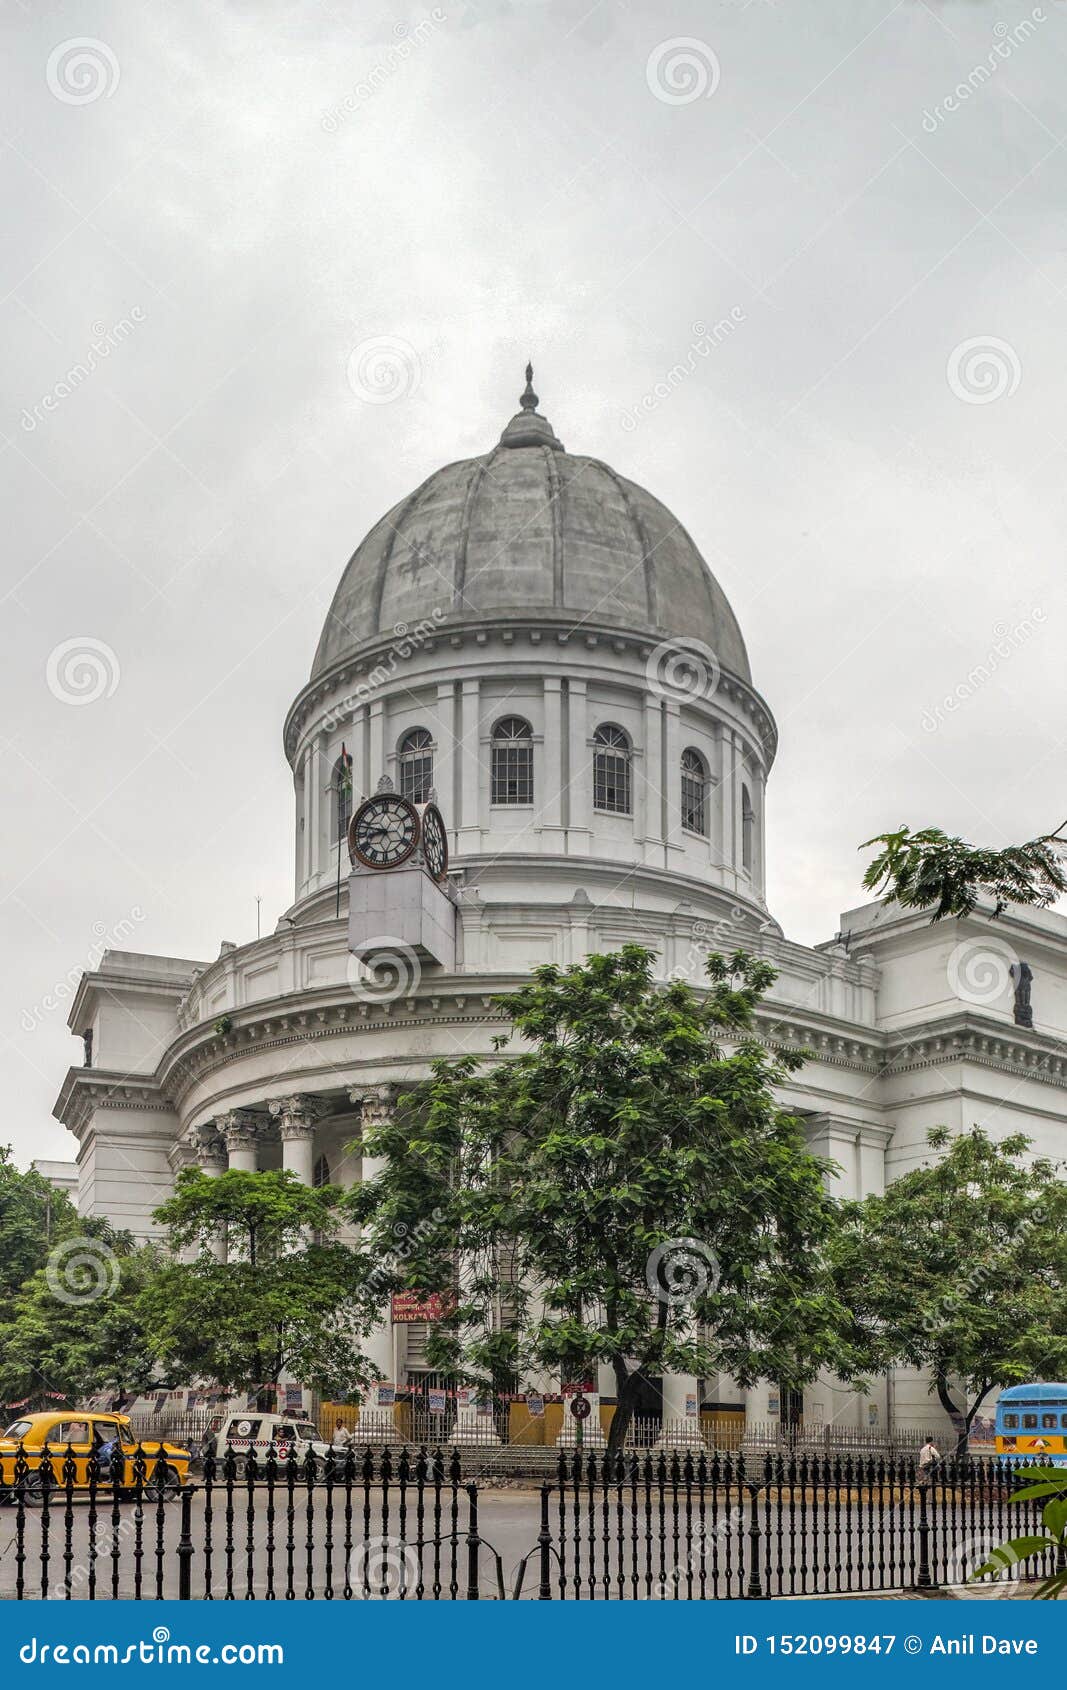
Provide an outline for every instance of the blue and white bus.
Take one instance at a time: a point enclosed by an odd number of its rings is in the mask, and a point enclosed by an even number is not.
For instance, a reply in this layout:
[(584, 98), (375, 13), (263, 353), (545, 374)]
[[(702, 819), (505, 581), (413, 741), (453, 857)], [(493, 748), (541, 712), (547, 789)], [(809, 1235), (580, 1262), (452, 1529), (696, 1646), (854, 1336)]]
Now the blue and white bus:
[(1067, 1468), (1067, 1383), (1031, 1383), (1009, 1387), (1001, 1393), (995, 1415), (995, 1446), (998, 1457), (1008, 1460), (1027, 1461)]

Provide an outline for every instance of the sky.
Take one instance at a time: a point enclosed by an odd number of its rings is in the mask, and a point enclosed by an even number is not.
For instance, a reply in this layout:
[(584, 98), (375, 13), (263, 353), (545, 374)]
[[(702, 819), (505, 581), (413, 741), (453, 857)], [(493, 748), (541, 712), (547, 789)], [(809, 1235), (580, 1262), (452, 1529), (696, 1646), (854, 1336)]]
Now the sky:
[(888, 826), (934, 822), (990, 845), (1047, 831), (1065, 816), (1063, 676), (1067, 321), (1067, 5), (875, 0), (444, 0), (441, 6), (313, 0), (9, 0), (3, 8), (0, 313), (5, 379), (0, 434), (3, 511), (0, 928), (0, 1025), (8, 1139), (19, 1161), (74, 1153), (50, 1110), (78, 1046), (65, 1026), (72, 985), (105, 946), (213, 959), (221, 943), (269, 931), (292, 898), (293, 793), (280, 735), (346, 560), (373, 521), (441, 464), (489, 449), (515, 405), (528, 355), (544, 411), (570, 449), (601, 457), (657, 495), (690, 531), (733, 605), (781, 737), (767, 803), (769, 906), (793, 939), (831, 938), (841, 911), (862, 902), (860, 843)]

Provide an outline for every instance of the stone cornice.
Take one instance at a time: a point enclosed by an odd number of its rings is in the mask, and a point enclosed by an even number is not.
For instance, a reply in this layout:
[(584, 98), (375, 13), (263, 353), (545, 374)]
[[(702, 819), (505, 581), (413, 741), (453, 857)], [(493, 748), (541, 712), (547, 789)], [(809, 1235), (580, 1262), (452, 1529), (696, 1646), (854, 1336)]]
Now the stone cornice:
[(887, 1076), (963, 1061), (1060, 1087), (1067, 1086), (1067, 1045), (1057, 1038), (1039, 1031), (996, 1024), (966, 1012), (886, 1034), (885, 1072)]
[(136, 1076), (100, 1069), (70, 1068), (52, 1112), (79, 1140), (95, 1109), (136, 1110), (171, 1113), (173, 1107), (156, 1077)]
[[(497, 613), (444, 623), (417, 637), (415, 629), (399, 636), (391, 630), (366, 643), (358, 653), (349, 655), (313, 679), (300, 691), (286, 718), (283, 733), (285, 755), (292, 766), (301, 736), (319, 705), (334, 701), (339, 690), (360, 687), (390, 653), (410, 642), (418, 653), (432, 654), (438, 649), (483, 648), (492, 635), (513, 648), (517, 637), (529, 642), (534, 654), (544, 642), (592, 650), (604, 644), (620, 655), (628, 653), (643, 664), (661, 641), (646, 631), (583, 618), (580, 622), (572, 611), (539, 609), (532, 615)], [(723, 669), (715, 694), (731, 699), (752, 724), (754, 736), (762, 747), (768, 770), (777, 751), (777, 729), (768, 704), (750, 684)], [(414, 674), (409, 667), (398, 676), (398, 684), (410, 684)], [(374, 696), (387, 695), (389, 680), (373, 687)], [(366, 701), (353, 697), (353, 707)]]

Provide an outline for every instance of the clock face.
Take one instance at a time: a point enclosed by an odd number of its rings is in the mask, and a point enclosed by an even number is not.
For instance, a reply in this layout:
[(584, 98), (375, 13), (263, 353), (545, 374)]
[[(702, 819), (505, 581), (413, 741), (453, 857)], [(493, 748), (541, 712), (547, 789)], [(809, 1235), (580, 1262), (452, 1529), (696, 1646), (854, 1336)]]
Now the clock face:
[(418, 813), (409, 801), (394, 794), (384, 793), (367, 799), (359, 808), (350, 823), (349, 844), (353, 857), (371, 869), (383, 869), (399, 866), (411, 856), (418, 841), (420, 828)]
[(423, 811), (421, 825), (421, 837), (424, 860), (429, 873), (437, 880), (442, 879), (447, 869), (448, 859), (447, 835), (443, 819), (436, 805), (428, 804)]

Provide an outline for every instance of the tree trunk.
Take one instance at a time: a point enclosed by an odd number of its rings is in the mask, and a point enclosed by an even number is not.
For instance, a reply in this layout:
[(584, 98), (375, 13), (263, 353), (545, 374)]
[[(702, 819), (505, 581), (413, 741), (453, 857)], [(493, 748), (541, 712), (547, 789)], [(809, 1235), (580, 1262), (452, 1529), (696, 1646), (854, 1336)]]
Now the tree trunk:
[(607, 1453), (613, 1455), (622, 1451), (633, 1416), (634, 1408), (642, 1377), (639, 1368), (627, 1373), (624, 1362), (616, 1361), (614, 1365), (616, 1380), (617, 1406), (609, 1429)]
[(969, 1428), (971, 1417), (958, 1407), (949, 1392), (947, 1378), (943, 1371), (938, 1370), (935, 1376), (935, 1384), (938, 1397), (942, 1407), (951, 1420), (956, 1436), (955, 1459), (961, 1459), (967, 1456)]

